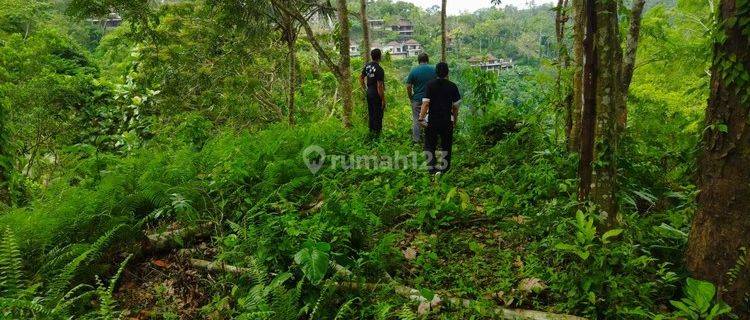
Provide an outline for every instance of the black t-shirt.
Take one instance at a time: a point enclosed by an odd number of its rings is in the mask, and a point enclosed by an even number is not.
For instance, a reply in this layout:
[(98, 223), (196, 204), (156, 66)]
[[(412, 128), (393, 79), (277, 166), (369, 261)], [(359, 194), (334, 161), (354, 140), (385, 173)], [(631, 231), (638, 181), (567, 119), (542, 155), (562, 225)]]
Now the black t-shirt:
[(439, 78), (428, 82), (426, 86), (424, 99), (428, 100), (430, 103), (428, 114), (429, 118), (429, 123), (434, 124), (445, 124), (450, 122), (452, 113), (452, 106), (461, 101), (461, 96), (457, 87), (454, 83), (446, 79), (441, 79)]
[(366, 82), (368, 91), (368, 93), (372, 93), (377, 94), (377, 81), (384, 81), (384, 71), (382, 67), (378, 63), (374, 62), (368, 62), (364, 67), (361, 73), (362, 76), (366, 78)]

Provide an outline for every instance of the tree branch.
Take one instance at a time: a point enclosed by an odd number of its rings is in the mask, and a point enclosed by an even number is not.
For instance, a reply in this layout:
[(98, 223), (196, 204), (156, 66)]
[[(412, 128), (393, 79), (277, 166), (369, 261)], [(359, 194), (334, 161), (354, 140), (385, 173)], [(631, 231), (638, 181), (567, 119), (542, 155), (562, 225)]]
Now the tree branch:
[(286, 13), (299, 22), (304, 30), (309, 41), (320, 58), (326, 65), (339, 79), (343, 76), (338, 66), (325, 51), (316, 38), (312, 29), (307, 20), (299, 11), (290, 8), (279, 0), (271, 0), (273, 5)]
[(642, 14), (646, 0), (634, 0), (630, 16), (630, 24), (626, 42), (626, 50), (623, 63), (622, 78), (623, 92), (627, 95), (628, 90), (631, 83), (634, 71), (635, 63), (640, 31)]

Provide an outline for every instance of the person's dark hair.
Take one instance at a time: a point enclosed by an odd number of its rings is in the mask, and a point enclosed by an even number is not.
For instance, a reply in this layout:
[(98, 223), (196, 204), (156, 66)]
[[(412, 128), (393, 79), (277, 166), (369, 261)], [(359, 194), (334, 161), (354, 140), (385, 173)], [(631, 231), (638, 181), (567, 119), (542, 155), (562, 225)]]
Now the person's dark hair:
[(418, 59), (418, 63), (427, 63), (429, 62), (429, 58), (428, 54), (424, 53), (420, 53), (418, 56), (417, 61)]
[(381, 60), (382, 53), (380, 49), (377, 48), (370, 51), (372, 52), (370, 53), (371, 57), (374, 61), (378, 61)]
[(449, 69), (448, 64), (444, 62), (441, 62), (436, 65), (436, 73), (439, 78), (445, 78), (447, 77), (449, 73)]

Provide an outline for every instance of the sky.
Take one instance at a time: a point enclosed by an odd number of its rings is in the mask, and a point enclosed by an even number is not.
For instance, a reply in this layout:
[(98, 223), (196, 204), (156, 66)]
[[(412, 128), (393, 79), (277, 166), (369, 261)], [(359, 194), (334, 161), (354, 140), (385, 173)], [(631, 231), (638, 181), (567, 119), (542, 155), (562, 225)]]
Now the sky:
[[(490, 0), (447, 0), (447, 15), (454, 15), (463, 12), (472, 12), (478, 9), (484, 8), (492, 6)], [(532, 1), (537, 5), (545, 3), (552, 3), (554, 0), (501, 0), (501, 7), (508, 5), (512, 5), (519, 8), (525, 8), (530, 7), (528, 3)], [(442, 0), (400, 0), (415, 4), (423, 8), (428, 8), (434, 5), (440, 6)]]

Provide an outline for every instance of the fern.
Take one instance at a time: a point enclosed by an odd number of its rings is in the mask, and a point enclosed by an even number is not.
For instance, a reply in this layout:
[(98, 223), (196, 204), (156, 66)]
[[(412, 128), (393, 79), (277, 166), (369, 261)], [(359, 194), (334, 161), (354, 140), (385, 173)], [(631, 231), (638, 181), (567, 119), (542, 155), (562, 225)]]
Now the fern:
[(402, 320), (415, 320), (417, 319), (417, 315), (406, 305), (404, 305), (400, 310), (398, 314), (399, 318)]
[(337, 313), (334, 318), (334, 320), (342, 320), (349, 319), (351, 318), (347, 318), (347, 315), (352, 312), (352, 307), (353, 303), (357, 300), (359, 300), (359, 298), (354, 298), (345, 302), (339, 309)]
[(393, 306), (387, 303), (382, 303), (376, 304), (375, 319), (376, 320), (387, 320)]
[(8, 298), (17, 298), (23, 287), (22, 270), (22, 263), (21, 254), (13, 232), (8, 227), (0, 241), (0, 296)]
[(85, 265), (98, 259), (104, 251), (121, 231), (128, 227), (124, 224), (120, 224), (103, 235), (98, 239), (83, 253), (74, 259), (63, 268), (60, 274), (55, 277), (54, 281), (50, 283), (46, 298), (55, 301), (60, 300), (64, 295), (66, 289), (77, 274), (81, 265)]
[(114, 297), (114, 293), (117, 287), (117, 283), (121, 277), (127, 265), (134, 255), (130, 254), (120, 265), (116, 273), (109, 281), (106, 287), (102, 284), (101, 280), (97, 277), (98, 286), (96, 291), (100, 301), (98, 313), (101, 319), (115, 319), (119, 318), (119, 314), (116, 310), (116, 301)]
[(727, 273), (728, 278), (728, 282), (730, 285), (734, 284), (737, 280), (742, 274), (742, 272), (746, 270), (748, 266), (747, 259), (748, 261), (748, 252), (747, 248), (743, 247), (739, 249), (740, 253), (737, 260), (735, 264)]
[[(37, 318), (38, 315), (50, 315), (53, 313), (50, 311), (37, 301), (31, 301), (23, 299), (10, 298), (6, 298), (0, 297), (0, 310), (2, 310), (0, 316), (8, 316), (21, 314), (21, 315), (25, 314), (24, 311), (30, 311), (33, 315), (37, 315), (30, 318)], [(11, 317), (12, 319), (16, 317)]]

